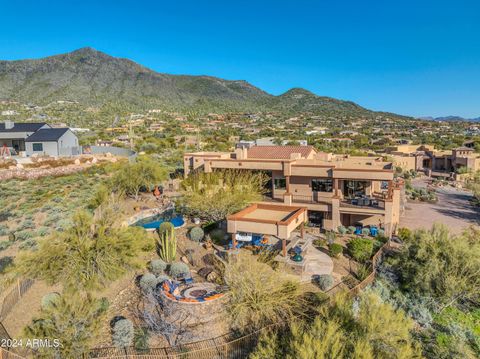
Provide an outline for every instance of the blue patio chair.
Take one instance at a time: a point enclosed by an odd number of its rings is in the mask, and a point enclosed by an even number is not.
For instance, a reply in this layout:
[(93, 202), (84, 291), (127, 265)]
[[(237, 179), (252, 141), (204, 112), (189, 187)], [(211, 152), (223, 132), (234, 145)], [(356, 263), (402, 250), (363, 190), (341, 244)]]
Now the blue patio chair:
[(371, 236), (375, 237), (376, 235), (377, 237), (378, 232), (378, 228), (374, 226), (371, 226), (370, 228), (370, 232)]
[(193, 279), (191, 275), (189, 276), (184, 278), (185, 285), (186, 284), (191, 284), (193, 283)]
[(354, 232), (355, 235), (361, 235), (362, 233), (362, 227), (358, 226), (358, 228), (357, 226)]

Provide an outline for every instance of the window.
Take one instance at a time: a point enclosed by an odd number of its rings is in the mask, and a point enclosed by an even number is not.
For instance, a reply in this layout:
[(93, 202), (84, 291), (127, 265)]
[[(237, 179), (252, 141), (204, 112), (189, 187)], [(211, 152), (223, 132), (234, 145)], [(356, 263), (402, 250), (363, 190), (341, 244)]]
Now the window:
[(277, 189), (286, 189), (286, 179), (284, 178), (275, 178), (274, 181), (274, 188)]
[(33, 143), (32, 146), (33, 147), (33, 151), (43, 151), (43, 144), (41, 143)]
[(312, 182), (312, 191), (317, 192), (332, 192), (333, 190), (333, 183), (332, 179), (313, 179)]

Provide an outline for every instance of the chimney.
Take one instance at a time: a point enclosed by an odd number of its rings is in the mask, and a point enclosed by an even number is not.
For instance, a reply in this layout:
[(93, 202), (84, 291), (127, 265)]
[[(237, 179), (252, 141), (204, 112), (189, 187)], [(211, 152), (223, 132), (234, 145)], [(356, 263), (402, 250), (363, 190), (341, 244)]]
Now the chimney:
[(10, 120), (5, 120), (5, 129), (8, 130), (13, 128), (14, 126), (14, 122)]

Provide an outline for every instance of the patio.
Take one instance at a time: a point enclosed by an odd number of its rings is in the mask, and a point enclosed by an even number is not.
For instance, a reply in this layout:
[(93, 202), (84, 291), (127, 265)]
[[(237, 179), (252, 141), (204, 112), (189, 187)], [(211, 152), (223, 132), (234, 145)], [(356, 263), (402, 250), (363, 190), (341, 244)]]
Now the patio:
[(227, 230), (232, 236), (232, 248), (238, 248), (238, 242), (248, 242), (254, 244), (262, 245), (271, 242), (271, 237), (275, 237), (282, 241), (282, 253), (284, 257), (287, 255), (287, 241), (291, 238), (292, 234), (295, 230), (300, 229), (300, 235), (303, 239), (304, 233), (304, 225), (307, 220), (307, 208), (301, 207), (258, 203), (252, 205), (237, 213), (227, 217)]

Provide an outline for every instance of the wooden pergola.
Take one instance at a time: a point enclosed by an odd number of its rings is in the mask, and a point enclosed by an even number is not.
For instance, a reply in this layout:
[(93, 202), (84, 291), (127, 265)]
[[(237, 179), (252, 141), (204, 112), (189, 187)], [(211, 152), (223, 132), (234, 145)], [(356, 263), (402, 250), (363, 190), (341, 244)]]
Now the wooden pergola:
[(260, 234), (267, 237), (272, 236), (279, 238), (282, 242), (282, 252), (283, 256), (287, 256), (286, 249), (286, 242), (290, 237), (292, 233), (300, 227), (301, 237), (304, 238), (304, 225), (307, 220), (307, 208), (305, 207), (256, 203), (234, 214), (227, 217), (227, 230), (232, 236), (233, 248), (236, 248), (238, 232), (253, 233)]

